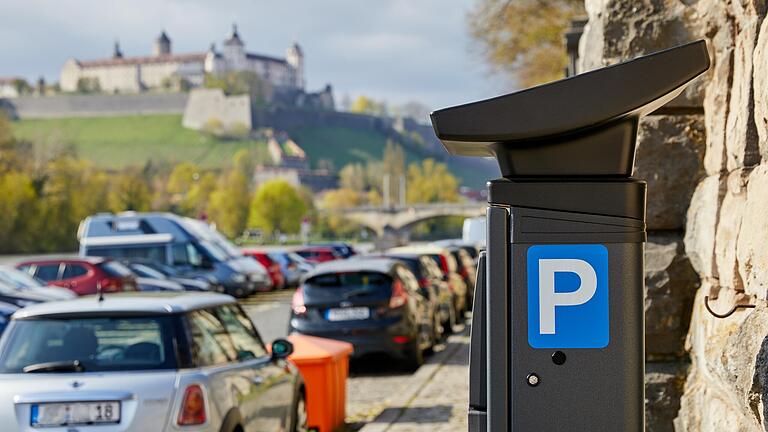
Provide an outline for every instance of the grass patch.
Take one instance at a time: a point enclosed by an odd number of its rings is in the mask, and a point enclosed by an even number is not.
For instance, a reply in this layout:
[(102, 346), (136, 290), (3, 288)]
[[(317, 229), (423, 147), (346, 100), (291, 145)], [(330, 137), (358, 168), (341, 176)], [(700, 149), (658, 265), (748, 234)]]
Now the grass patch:
[(40, 119), (22, 120), (14, 123), (14, 131), (18, 137), (32, 141), (44, 151), (63, 144), (72, 145), (76, 150), (79, 157), (91, 160), (103, 168), (119, 169), (128, 166), (142, 165), (149, 160), (175, 163), (185, 161), (193, 162), (207, 168), (216, 168), (227, 165), (239, 149), (251, 149), (259, 160), (266, 157), (266, 143), (248, 139), (226, 140), (209, 136), (193, 130), (183, 128), (181, 124), (181, 115), (149, 115), (140, 116)]

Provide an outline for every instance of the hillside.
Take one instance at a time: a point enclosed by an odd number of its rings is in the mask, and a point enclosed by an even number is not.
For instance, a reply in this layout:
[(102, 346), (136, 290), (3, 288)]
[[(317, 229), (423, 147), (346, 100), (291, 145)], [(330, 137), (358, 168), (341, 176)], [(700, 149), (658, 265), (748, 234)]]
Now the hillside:
[(253, 149), (258, 158), (266, 158), (266, 143), (252, 140), (221, 140), (181, 126), (181, 115), (148, 115), (140, 116), (69, 118), (22, 120), (14, 123), (16, 136), (30, 140), (44, 147), (64, 144), (72, 144), (80, 157), (94, 161), (98, 165), (105, 168), (121, 168), (127, 166), (144, 164), (147, 160), (176, 162), (187, 161), (197, 163), (205, 167), (215, 168), (229, 162), (237, 151), (242, 148)]
[[(236, 152), (243, 148), (252, 149), (261, 162), (269, 159), (265, 142), (253, 140), (223, 140), (181, 127), (181, 115), (144, 115), (146, 116), (90, 117), (21, 120), (14, 123), (16, 136), (31, 140), (44, 148), (64, 144), (72, 144), (80, 157), (92, 160), (98, 165), (105, 168), (120, 168), (133, 165), (143, 165), (147, 160), (176, 162), (189, 161), (205, 167), (216, 168), (228, 163)], [(296, 128), (286, 131), (305, 151), (314, 168), (321, 159), (332, 160), (336, 170), (349, 163), (381, 159), (387, 136), (374, 130), (351, 129), (339, 127), (313, 127)], [(446, 161), (454, 174), (461, 179), (463, 185), (481, 188), (489, 174), (480, 160), (463, 160), (456, 158), (450, 158)], [(426, 156), (412, 147), (405, 146), (407, 163), (420, 161)]]
[[(332, 160), (337, 170), (349, 163), (362, 162), (381, 159), (387, 138), (384, 134), (358, 129), (348, 129), (337, 127), (303, 127), (288, 131), (291, 136), (306, 152), (313, 166), (320, 160), (325, 159)], [(483, 187), (490, 174), (486, 163), (476, 158), (445, 157), (450, 170), (461, 180), (461, 184), (477, 188)], [(407, 163), (419, 162), (428, 156), (420, 150), (405, 145), (404, 149)], [(495, 170), (495, 162), (490, 165), (491, 170)]]

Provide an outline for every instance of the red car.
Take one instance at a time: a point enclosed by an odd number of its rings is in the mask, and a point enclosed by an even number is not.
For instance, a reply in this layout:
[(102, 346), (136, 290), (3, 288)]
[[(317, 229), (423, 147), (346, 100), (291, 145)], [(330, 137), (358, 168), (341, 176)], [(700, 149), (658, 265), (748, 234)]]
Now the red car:
[(318, 246), (311, 246), (293, 251), (311, 263), (319, 263), (337, 260), (342, 258), (332, 247)]
[(15, 266), (19, 269), (25, 271), (31, 275), (46, 282), (47, 284), (67, 288), (79, 295), (97, 294), (99, 286), (103, 293), (131, 291), (137, 291), (137, 286), (134, 274), (123, 264), (109, 259), (97, 257), (84, 257), (80, 258), (68, 258), (36, 260), (21, 262)]
[(285, 287), (285, 278), (279, 263), (274, 260), (264, 251), (249, 249), (243, 249), (242, 251), (244, 255), (252, 257), (265, 267), (272, 281), (273, 289), (279, 290)]

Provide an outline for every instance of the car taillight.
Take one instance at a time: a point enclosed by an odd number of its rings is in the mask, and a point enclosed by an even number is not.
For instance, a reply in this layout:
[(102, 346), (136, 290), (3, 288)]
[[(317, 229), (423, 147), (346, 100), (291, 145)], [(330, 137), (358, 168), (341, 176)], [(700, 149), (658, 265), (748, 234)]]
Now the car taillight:
[(123, 286), (123, 280), (120, 278), (115, 278), (111, 277), (109, 278), (105, 278), (100, 281), (99, 282), (102, 292), (117, 292), (122, 290)]
[(408, 295), (403, 286), (402, 282), (398, 280), (395, 280), (392, 285), (392, 294), (389, 303), (389, 309), (395, 309), (401, 307), (406, 304), (408, 299)]
[(469, 277), (469, 273), (467, 269), (466, 268), (462, 268), (460, 271), (460, 273), (463, 278), (467, 278)]
[(425, 278), (423, 278), (419, 280), (419, 284), (421, 288), (427, 288), (430, 286), (430, 282), (429, 279)]
[(178, 419), (177, 424), (182, 426), (191, 425), (197, 425), (204, 424), (206, 421), (205, 403), (202, 388), (198, 385), (191, 385), (186, 388)]
[(299, 286), (295, 292), (292, 299), (292, 309), (295, 315), (306, 315), (307, 309), (304, 302), (303, 287)]
[(440, 255), (439, 257), (441, 266), (441, 268), (445, 274), (449, 274), (450, 271), (449, 270), (448, 263), (446, 258), (444, 255)]

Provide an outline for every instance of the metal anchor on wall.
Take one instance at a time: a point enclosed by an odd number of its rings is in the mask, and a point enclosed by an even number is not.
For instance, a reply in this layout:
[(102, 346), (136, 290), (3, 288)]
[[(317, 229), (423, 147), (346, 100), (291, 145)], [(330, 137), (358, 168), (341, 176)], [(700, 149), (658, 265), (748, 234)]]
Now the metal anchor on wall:
[[(753, 302), (752, 304), (753, 297), (742, 292), (735, 295), (736, 299), (733, 304), (731, 308), (728, 312), (724, 313), (717, 313), (711, 308), (709, 304), (710, 296), (708, 295), (704, 297), (704, 305), (708, 312), (717, 318), (723, 319), (729, 317), (739, 309), (745, 308), (755, 308), (756, 306)], [(716, 294), (712, 296), (712, 300), (716, 300), (718, 296)]]

